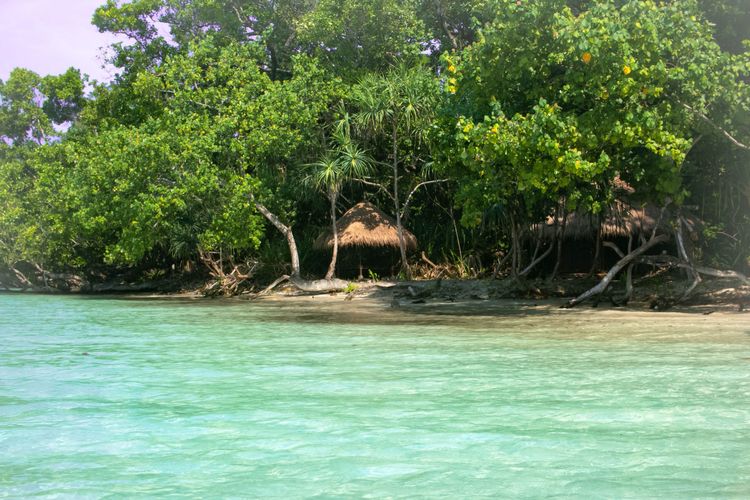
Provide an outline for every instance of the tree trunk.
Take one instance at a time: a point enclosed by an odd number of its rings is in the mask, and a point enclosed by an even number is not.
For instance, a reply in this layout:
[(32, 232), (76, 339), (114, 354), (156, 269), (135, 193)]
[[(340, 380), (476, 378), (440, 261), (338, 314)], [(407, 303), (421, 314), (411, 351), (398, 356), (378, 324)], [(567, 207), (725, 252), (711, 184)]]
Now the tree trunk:
[(300, 278), (300, 270), (299, 257), (296, 242), (292, 231), (290, 227), (285, 225), (272, 213), (262, 204), (255, 199), (254, 195), (250, 192), (249, 197), (252, 202), (258, 211), (268, 220), (286, 237), (291, 257), (291, 278)]
[(399, 181), (398, 170), (398, 136), (397, 121), (394, 120), (392, 131), (392, 147), (393, 161), (392, 165), (393, 173), (393, 197), (394, 201), (397, 230), (399, 241), (399, 247), (402, 264), (402, 270), (405, 274), (407, 279), (411, 279), (411, 272), (409, 268), (407, 258), (401, 218), (401, 210), (399, 202), (398, 179)]
[(564, 242), (567, 219), (567, 214), (566, 201), (564, 200), (562, 206), (558, 208), (558, 213), (561, 213), (562, 223), (557, 227), (556, 232), (557, 253), (555, 265), (549, 279), (551, 281), (555, 279), (558, 273), (561, 262), (562, 254), (562, 249)]
[[(542, 255), (537, 258), (539, 248), (539, 244), (538, 244), (531, 262), (528, 266), (519, 273), (519, 276), (525, 276), (531, 272), (536, 265), (543, 261), (551, 252), (555, 246), (554, 242), (551, 242), (549, 246)], [(541, 241), (541, 238), (538, 240)]]
[(601, 241), (602, 231), (602, 224), (601, 215), (597, 215), (597, 228), (595, 246), (595, 250), (592, 265), (587, 276), (590, 277), (594, 275), (599, 267), (599, 263), (602, 243)]
[(655, 245), (668, 241), (669, 237), (666, 235), (659, 235), (650, 239), (635, 250), (622, 257), (609, 271), (601, 281), (597, 285), (575, 298), (570, 300), (564, 307), (572, 307), (596, 295), (603, 293), (617, 274), (623, 269)]
[[(626, 288), (625, 295), (623, 301), (623, 305), (627, 305), (631, 298), (634, 290), (632, 276), (635, 263), (630, 263), (627, 268), (626, 273)], [(629, 236), (628, 245), (628, 255), (632, 252), (633, 236), (632, 232)]]
[(683, 237), (683, 220), (682, 216), (678, 216), (677, 225), (675, 233), (677, 242), (678, 255), (687, 265), (687, 275), (692, 277), (692, 282), (683, 294), (679, 300), (681, 302), (686, 300), (702, 280), (699, 272), (695, 269), (692, 261), (687, 252)]
[(519, 247), (520, 241), (515, 216), (512, 208), (510, 214), (511, 230), (511, 239), (512, 237), (511, 248), (512, 259), (511, 266), (511, 275), (514, 280), (519, 277), (520, 258), (519, 257)]
[(337, 260), (338, 250), (338, 236), (336, 222), (336, 206), (337, 194), (334, 190), (329, 192), (329, 197), (331, 204), (331, 219), (333, 239), (332, 256), (325, 278), (326, 280), (330, 280), (334, 278)]

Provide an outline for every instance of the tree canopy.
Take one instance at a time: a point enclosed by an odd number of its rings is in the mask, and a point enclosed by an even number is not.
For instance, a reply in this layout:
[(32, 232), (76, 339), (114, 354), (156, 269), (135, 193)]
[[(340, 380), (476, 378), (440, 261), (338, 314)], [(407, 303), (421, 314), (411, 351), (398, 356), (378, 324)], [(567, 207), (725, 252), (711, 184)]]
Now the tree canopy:
[[(0, 264), (17, 271), (24, 265), (53, 270), (165, 269), (199, 261), (207, 252), (262, 261), (271, 274), (285, 268), (288, 255), (284, 248), (296, 230), (304, 264), (320, 270), (322, 260), (310, 248), (316, 235), (334, 222), (337, 212), (366, 198), (392, 214), (399, 227), (410, 224), (432, 259), (451, 259), (468, 251), (484, 267), (511, 250), (515, 274), (533, 258), (524, 237), (535, 224), (570, 213), (604, 214), (628, 187), (631, 203), (668, 205), (701, 219), (702, 242), (695, 247), (696, 259), (745, 271), (750, 265), (750, 57), (747, 43), (750, 8), (742, 1), (552, 0), (533, 2), (510, 0), (320, 0), (106, 0), (91, 16), (98, 30), (124, 35), (128, 41), (114, 45), (110, 62), (118, 71), (112, 82), (89, 82), (75, 69), (45, 77), (19, 67), (0, 86)], [(408, 276), (410, 258), (402, 245), (400, 261)], [(327, 197), (310, 195), (321, 188)]]

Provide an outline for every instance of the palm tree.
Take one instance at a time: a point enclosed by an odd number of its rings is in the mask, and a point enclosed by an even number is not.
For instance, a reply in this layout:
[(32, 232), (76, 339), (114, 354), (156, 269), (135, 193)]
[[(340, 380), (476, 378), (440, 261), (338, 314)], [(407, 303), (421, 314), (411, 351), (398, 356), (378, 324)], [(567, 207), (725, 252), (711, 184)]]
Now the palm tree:
[(348, 123), (343, 123), (346, 118), (337, 125), (334, 136), (335, 146), (327, 151), (320, 161), (310, 164), (311, 171), (306, 179), (308, 184), (325, 192), (329, 200), (333, 242), (332, 258), (324, 279), (330, 280), (334, 277), (338, 253), (338, 234), (336, 224), (336, 205), (339, 194), (344, 184), (351, 179), (364, 177), (371, 171), (372, 161), (365, 151), (357, 146), (350, 138)]

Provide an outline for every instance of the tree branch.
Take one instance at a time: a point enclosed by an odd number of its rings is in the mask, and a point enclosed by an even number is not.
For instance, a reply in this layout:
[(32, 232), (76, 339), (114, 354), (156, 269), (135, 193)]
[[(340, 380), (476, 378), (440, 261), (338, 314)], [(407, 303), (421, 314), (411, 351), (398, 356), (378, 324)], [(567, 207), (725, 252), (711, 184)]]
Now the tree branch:
[(403, 217), (408, 207), (412, 197), (419, 188), (423, 186), (431, 184), (447, 182), (451, 179), (440, 179), (436, 180), (425, 181), (418, 184), (413, 188), (407, 197), (402, 207), (401, 216)]
[(357, 178), (352, 179), (352, 180), (363, 184), (368, 186), (375, 187), (382, 191), (383, 192), (392, 200), (393, 200), (393, 195), (389, 192), (387, 188), (380, 184), (363, 179)]
[(677, 102), (700, 118), (709, 125), (713, 128), (718, 131), (727, 139), (733, 144), (741, 149), (750, 150), (750, 146), (743, 143), (738, 140), (733, 136), (725, 129), (720, 126), (713, 121), (704, 114), (684, 103), (678, 100)]

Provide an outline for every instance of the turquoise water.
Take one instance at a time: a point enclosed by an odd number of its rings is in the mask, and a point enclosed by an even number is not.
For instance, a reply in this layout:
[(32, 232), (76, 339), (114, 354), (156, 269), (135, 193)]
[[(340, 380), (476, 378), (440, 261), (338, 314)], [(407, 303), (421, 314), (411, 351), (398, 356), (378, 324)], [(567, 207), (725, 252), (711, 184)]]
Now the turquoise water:
[(252, 303), (225, 301), (139, 300), (0, 295), (0, 496), (24, 498), (35, 496), (89, 498), (108, 497), (369, 497), (640, 498), (750, 498), (750, 320), (749, 315), (650, 314), (574, 311), (483, 310), (484, 317), (367, 308), (354, 301), (332, 305), (320, 300)]

